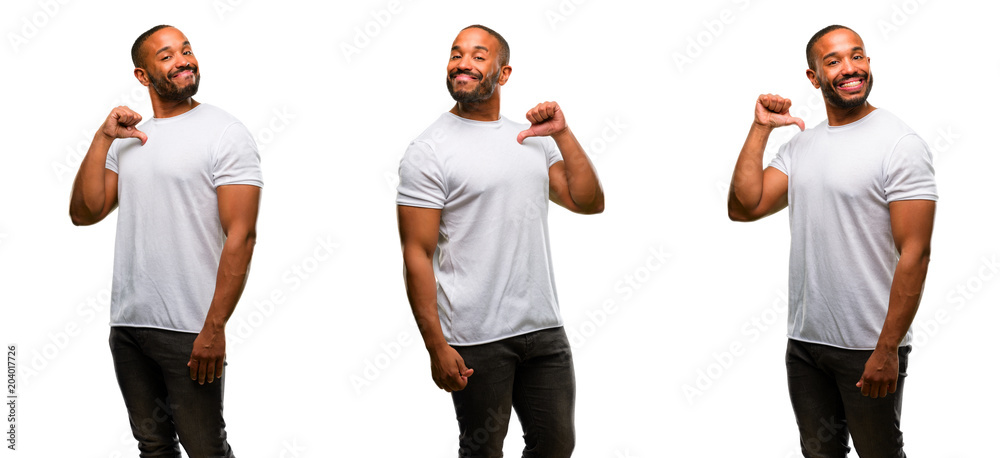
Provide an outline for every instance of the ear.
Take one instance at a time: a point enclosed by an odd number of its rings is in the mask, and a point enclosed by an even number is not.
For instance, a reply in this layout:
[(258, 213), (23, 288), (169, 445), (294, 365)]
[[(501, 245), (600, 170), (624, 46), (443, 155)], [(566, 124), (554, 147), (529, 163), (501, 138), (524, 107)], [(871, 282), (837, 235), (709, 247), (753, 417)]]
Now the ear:
[(806, 75), (814, 87), (815, 88), (820, 88), (820, 85), (817, 77), (815, 73), (812, 69), (807, 69), (806, 71)]
[(139, 82), (144, 86), (149, 86), (149, 79), (147, 74), (145, 70), (141, 68), (134, 68), (134, 75)]
[(500, 77), (497, 83), (502, 86), (506, 83), (512, 71), (512, 67), (508, 65), (501, 68), (500, 72)]

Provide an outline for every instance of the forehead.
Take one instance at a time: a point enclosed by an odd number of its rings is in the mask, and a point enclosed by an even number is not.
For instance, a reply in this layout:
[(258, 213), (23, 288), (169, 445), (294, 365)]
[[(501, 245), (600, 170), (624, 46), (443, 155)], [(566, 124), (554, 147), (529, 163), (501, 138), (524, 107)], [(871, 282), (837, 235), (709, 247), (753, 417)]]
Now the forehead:
[(848, 29), (836, 29), (822, 36), (814, 45), (814, 51), (817, 58), (821, 59), (828, 54), (833, 53), (849, 52), (854, 49), (859, 47), (864, 51), (864, 44), (860, 36), (854, 32)]
[(157, 31), (148, 38), (144, 44), (144, 53), (149, 54), (154, 54), (161, 49), (165, 47), (171, 47), (178, 48), (182, 47), (184, 43), (188, 41), (187, 37), (178, 29), (171, 27), (167, 27)]
[(490, 52), (494, 52), (499, 46), (498, 40), (487, 32), (479, 28), (473, 27), (461, 31), (455, 39), (452, 45), (452, 49), (457, 47), (460, 49), (473, 49), (477, 47), (485, 47)]

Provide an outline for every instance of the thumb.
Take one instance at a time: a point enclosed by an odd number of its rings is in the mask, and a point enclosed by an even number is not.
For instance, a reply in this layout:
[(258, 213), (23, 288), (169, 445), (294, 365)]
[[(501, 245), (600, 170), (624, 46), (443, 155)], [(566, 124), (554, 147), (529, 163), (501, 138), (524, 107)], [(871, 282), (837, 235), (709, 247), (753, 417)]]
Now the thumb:
[(796, 117), (790, 117), (790, 120), (800, 128), (800, 132), (805, 130), (805, 125), (804, 121), (800, 118)]
[(140, 139), (142, 146), (147, 142), (148, 138), (146, 134), (138, 129), (134, 127), (127, 127), (126, 132), (128, 133), (127, 138), (136, 138)]
[(863, 378), (862, 376), (862, 379), (858, 379), (860, 380), (856, 383), (856, 387), (861, 388), (863, 383), (862, 384)]
[(517, 137), (517, 141), (519, 144), (523, 144), (524, 139), (531, 137), (536, 135), (533, 130), (530, 128), (528, 129), (523, 131), (519, 133)]
[(460, 375), (464, 377), (467, 377), (473, 374), (473, 370), (469, 368), (465, 365), (464, 360), (459, 360), (459, 365)]

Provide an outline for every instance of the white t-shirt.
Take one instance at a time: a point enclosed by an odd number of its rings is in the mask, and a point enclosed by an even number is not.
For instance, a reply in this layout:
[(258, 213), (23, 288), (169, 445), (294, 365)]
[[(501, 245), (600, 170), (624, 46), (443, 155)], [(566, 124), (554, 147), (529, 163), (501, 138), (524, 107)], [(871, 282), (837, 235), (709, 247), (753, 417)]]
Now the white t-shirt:
[(134, 138), (114, 140), (108, 154), (106, 168), (119, 174), (118, 195), (119, 202), (111, 303), (111, 326), (136, 326), (197, 333), (202, 329), (214, 292), (219, 263), (225, 238), (219, 217), (216, 186), (237, 184), (262, 186), (260, 163), (255, 142), (246, 127), (231, 115), (214, 106), (202, 104), (185, 113), (171, 118), (152, 118), (136, 127), (149, 137), (145, 146)]
[(563, 158), (550, 137), (530, 137), (521, 145), (516, 142), (517, 134), (528, 127), (503, 117), (493, 122), (472, 121), (446, 112), (409, 145), (400, 164), (397, 205), (441, 209), (440, 233), (433, 264), (437, 284), (438, 310), (443, 333), (450, 345), (468, 345), (485, 343), (542, 329), (561, 326), (549, 245), (547, 219), (549, 189), (548, 168)]
[[(858, 121), (842, 126), (829, 126), (828, 121), (798, 134), (782, 147), (770, 165), (788, 176), (788, 191), (791, 243), (789, 270), (789, 307), (788, 338), (850, 349), (874, 349), (887, 314), (890, 286), (899, 256), (892, 237), (888, 203), (903, 200), (938, 200), (930, 151), (926, 143), (897, 117), (883, 109), (877, 109)], [(909, 344), (912, 334), (909, 329), (901, 345)]]

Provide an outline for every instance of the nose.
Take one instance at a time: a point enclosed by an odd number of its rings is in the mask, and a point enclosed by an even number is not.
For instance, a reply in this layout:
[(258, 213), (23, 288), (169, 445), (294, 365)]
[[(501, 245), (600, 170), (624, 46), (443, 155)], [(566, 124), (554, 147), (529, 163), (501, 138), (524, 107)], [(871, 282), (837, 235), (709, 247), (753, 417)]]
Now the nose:
[(849, 75), (855, 73), (857, 69), (857, 63), (852, 59), (847, 59), (844, 64), (841, 68), (841, 73), (845, 75)]

